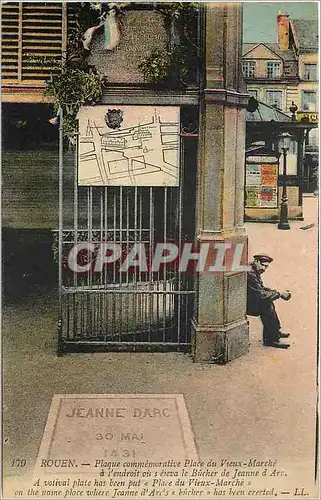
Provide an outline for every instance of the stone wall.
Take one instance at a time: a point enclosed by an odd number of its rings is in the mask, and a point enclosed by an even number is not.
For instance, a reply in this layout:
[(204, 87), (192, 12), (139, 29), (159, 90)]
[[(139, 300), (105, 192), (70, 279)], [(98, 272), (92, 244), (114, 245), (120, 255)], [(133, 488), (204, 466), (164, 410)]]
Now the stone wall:
[(162, 16), (159, 12), (145, 11), (128, 11), (125, 15), (122, 21), (121, 36), (119, 44), (114, 51), (107, 51), (103, 49), (104, 39), (103, 31), (99, 32), (92, 42), (91, 54), (88, 59), (88, 63), (95, 66), (100, 74), (106, 76), (108, 83), (143, 83), (143, 76), (138, 67), (142, 60), (150, 54), (155, 49), (162, 49), (166, 47), (167, 38)]

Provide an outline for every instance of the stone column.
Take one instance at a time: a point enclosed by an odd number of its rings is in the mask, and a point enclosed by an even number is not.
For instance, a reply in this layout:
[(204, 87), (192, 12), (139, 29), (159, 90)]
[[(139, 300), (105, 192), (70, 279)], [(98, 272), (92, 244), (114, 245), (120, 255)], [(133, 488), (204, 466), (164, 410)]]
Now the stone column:
[[(208, 243), (212, 245), (228, 243), (233, 247), (238, 243), (242, 243), (247, 252), (247, 239), (243, 223), (244, 203), (245, 108), (248, 100), (243, 84), (241, 73), (242, 7), (238, 4), (209, 3), (204, 5), (204, 51), (205, 67), (203, 96), (200, 108), (200, 117), (197, 200), (197, 240), (199, 244)], [(246, 271), (231, 270), (228, 266), (226, 271), (216, 272), (200, 272), (197, 277), (198, 283), (192, 340), (194, 361), (225, 363), (248, 352), (249, 348), (248, 326), (246, 318)]]

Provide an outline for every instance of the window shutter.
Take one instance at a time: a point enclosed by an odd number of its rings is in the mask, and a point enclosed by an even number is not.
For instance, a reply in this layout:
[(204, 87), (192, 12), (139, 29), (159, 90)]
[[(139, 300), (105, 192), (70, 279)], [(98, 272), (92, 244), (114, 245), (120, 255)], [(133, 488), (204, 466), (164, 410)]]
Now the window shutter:
[(54, 67), (54, 60), (59, 62), (66, 47), (66, 4), (54, 3), (19, 2), (2, 5), (2, 72), (3, 84), (20, 84), (24, 86), (33, 85), (44, 86), (44, 80), (48, 78)]
[(1, 9), (2, 27), (2, 46), (1, 50), (2, 68), (2, 77), (3, 81), (10, 79), (11, 80), (17, 80), (19, 77), (18, 73), (19, 43), (19, 3), (9, 3), (2, 5)]

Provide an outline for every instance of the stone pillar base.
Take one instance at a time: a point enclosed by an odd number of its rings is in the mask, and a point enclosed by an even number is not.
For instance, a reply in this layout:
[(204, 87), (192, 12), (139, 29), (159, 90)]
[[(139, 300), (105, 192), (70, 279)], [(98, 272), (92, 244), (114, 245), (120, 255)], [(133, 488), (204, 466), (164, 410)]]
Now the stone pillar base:
[(203, 362), (219, 364), (224, 364), (249, 352), (249, 331), (248, 320), (244, 319), (225, 325), (197, 325), (196, 321), (192, 319), (192, 354), (194, 362)]

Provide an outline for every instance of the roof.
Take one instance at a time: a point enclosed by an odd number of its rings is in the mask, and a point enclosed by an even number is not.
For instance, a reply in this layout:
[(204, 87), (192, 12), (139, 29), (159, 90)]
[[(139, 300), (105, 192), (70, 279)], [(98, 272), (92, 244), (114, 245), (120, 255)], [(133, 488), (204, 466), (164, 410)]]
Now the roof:
[(246, 122), (270, 122), (272, 121), (282, 123), (288, 122), (292, 122), (292, 118), (281, 111), (263, 102), (259, 101), (259, 105), (257, 110), (253, 112), (246, 111)]
[(318, 52), (318, 20), (296, 20), (290, 20), (290, 22), (294, 36), (298, 46), (298, 50), (301, 52)]
[(249, 52), (255, 48), (256, 47), (262, 45), (266, 47), (273, 52), (278, 56), (285, 61), (291, 61), (295, 60), (295, 55), (293, 51), (294, 50), (289, 49), (282, 51), (279, 48), (278, 44), (276, 43), (257, 42), (255, 43), (244, 43), (243, 45), (243, 49), (242, 53), (243, 57)]

